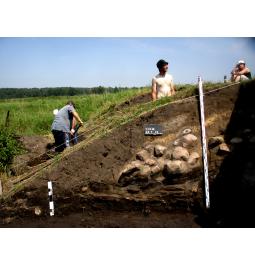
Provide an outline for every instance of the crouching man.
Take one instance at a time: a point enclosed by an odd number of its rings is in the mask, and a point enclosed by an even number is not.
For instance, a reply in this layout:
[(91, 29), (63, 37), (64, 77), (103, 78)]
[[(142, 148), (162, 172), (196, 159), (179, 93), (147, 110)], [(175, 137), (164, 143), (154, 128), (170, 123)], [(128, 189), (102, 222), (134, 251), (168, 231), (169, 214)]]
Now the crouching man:
[(249, 80), (251, 79), (251, 73), (249, 69), (246, 65), (244, 61), (243, 60), (239, 60), (237, 64), (235, 69), (231, 72), (231, 79), (233, 82), (237, 82)]
[(55, 140), (55, 151), (58, 152), (62, 152), (66, 147), (66, 137), (73, 133), (70, 129), (70, 123), (73, 117), (78, 121), (80, 125), (83, 125), (83, 123), (77, 112), (76, 112), (74, 103), (70, 100), (64, 107), (59, 110), (55, 116), (51, 129)]

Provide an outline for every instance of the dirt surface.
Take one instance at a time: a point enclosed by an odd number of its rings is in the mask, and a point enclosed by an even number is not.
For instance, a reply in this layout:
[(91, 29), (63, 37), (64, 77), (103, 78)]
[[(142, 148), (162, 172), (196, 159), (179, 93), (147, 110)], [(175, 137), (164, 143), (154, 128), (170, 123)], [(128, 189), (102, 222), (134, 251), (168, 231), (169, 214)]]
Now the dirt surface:
[(133, 211), (129, 212), (120, 212), (105, 210), (103, 211), (94, 211), (88, 212), (84, 211), (83, 213), (76, 213), (62, 217), (40, 217), (32, 219), (30, 218), (21, 218), (16, 220), (15, 223), (5, 224), (4, 227), (21, 228), (41, 228), (45, 227), (50, 228), (69, 228), (73, 227), (82, 228), (82, 227), (89, 228), (99, 227), (100, 228), (164, 228), (181, 228), (200, 227), (195, 221), (195, 217), (191, 214), (186, 212), (181, 212), (172, 214), (159, 212), (153, 212), (147, 216), (140, 212)]
[(11, 170), (12, 174), (14, 175), (18, 175), (23, 173), (28, 170), (33, 166), (41, 162), (46, 161), (49, 157), (46, 155), (44, 155), (47, 150), (47, 145), (52, 142), (52, 139), (48, 136), (23, 136), (18, 139), (21, 143), (24, 149), (24, 153), (21, 155), (15, 157)]
[[(222, 226), (224, 221), (220, 220), (223, 216), (217, 211), (213, 224), (209, 224), (208, 216), (199, 211), (200, 205), (196, 210), (196, 200), (201, 206), (202, 201), (201, 190), (201, 185), (197, 187), (195, 191), (189, 191), (193, 183), (202, 184), (202, 168), (196, 171), (193, 177), (196, 181), (187, 180), (184, 185), (177, 182), (173, 185), (153, 186), (142, 192), (136, 193), (131, 193), (127, 189), (119, 187), (116, 180), (120, 171), (127, 162), (135, 158), (135, 153), (143, 147), (145, 143), (151, 142), (165, 144), (172, 142), (185, 128), (191, 128), (194, 134), (200, 139), (199, 117), (198, 102), (196, 98), (182, 103), (170, 104), (145, 115), (121, 127), (104, 137), (62, 159), (56, 166), (45, 172), (30, 183), (26, 185), (25, 189), (15, 195), (10, 203), (4, 204), (2, 224), (7, 227), (44, 226), (55, 227), (151, 227), (187, 227), (210, 226)], [(233, 135), (229, 131), (229, 124), (239, 96), (239, 84), (205, 96), (205, 109), (207, 137)], [(214, 151), (209, 150), (209, 168), (210, 182), (212, 183), (221, 170), (226, 157), (217, 155)], [(53, 181), (54, 191), (54, 197), (58, 210), (57, 215), (53, 218), (44, 218), (48, 214), (47, 185), (48, 180)], [(160, 137), (144, 136), (143, 127), (147, 124), (161, 124), (164, 129), (164, 135)], [(147, 101), (150, 95), (143, 95), (126, 103), (120, 107), (132, 104)], [(42, 216), (30, 221), (28, 217), (34, 215), (34, 206), (40, 206), (43, 212)], [(149, 206), (150, 213), (144, 213), (143, 209), (137, 211), (137, 204), (141, 209), (144, 204)], [(84, 212), (80, 213), (81, 208), (87, 208), (87, 204), (96, 206), (89, 209), (90, 213)], [(203, 214), (198, 222), (194, 220), (197, 214)], [(10, 224), (6, 224), (6, 219), (20, 217), (12, 220)], [(153, 203), (158, 203), (155, 210)], [(137, 201), (135, 205), (129, 201)], [(96, 207), (100, 203), (100, 210)], [(122, 207), (122, 211), (115, 210)], [(101, 201), (95, 201), (95, 197)], [(202, 149), (199, 143), (198, 148)], [(179, 214), (177, 210), (182, 210)]]
[[(92, 181), (111, 183), (116, 183), (115, 178), (124, 164), (129, 160), (133, 158), (137, 150), (141, 148), (144, 143), (156, 141), (161, 142), (173, 140), (184, 129), (189, 127), (194, 128), (198, 137), (200, 137), (198, 103), (196, 99), (191, 101), (175, 104), (171, 104), (143, 116), (138, 119), (119, 128), (101, 139), (97, 140), (92, 144), (83, 149), (79, 150), (68, 157), (63, 159), (54, 169), (47, 173), (40, 179), (32, 184), (33, 188), (45, 185), (45, 180), (49, 179), (56, 182), (56, 189), (60, 188), (63, 192), (71, 189), (76, 190)], [(228, 124), (238, 93), (238, 85), (228, 89), (213, 93), (205, 97), (207, 128), (207, 137), (223, 134)], [(145, 124), (154, 124), (160, 124), (164, 127), (165, 132), (163, 137), (144, 136), (143, 128)]]
[(138, 104), (149, 102), (151, 99), (151, 93), (145, 93), (130, 99), (119, 105), (114, 109), (119, 110), (120, 110), (124, 108), (132, 106)]

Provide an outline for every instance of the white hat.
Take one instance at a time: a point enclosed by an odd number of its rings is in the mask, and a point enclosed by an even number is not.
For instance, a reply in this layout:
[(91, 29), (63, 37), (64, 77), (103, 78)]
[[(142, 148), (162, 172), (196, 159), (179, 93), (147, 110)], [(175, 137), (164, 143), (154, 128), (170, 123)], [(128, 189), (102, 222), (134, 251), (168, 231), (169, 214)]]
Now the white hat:
[(54, 115), (57, 115), (58, 111), (58, 109), (54, 109), (53, 112)]
[(244, 64), (245, 64), (245, 61), (243, 60), (239, 60), (237, 64), (237, 65)]

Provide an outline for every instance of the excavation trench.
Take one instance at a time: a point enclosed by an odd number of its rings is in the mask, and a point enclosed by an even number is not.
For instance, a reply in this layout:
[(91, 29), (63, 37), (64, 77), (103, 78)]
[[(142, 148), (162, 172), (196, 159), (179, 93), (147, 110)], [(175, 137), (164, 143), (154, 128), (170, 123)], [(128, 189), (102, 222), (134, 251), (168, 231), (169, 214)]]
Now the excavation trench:
[[(234, 181), (231, 186), (242, 195), (242, 202), (248, 199), (244, 194), (248, 187), (251, 198), (253, 185), (249, 185), (247, 178), (252, 180), (253, 166), (253, 146), (250, 140), (254, 137), (255, 128), (252, 122), (255, 111), (250, 101), (254, 96), (254, 81), (247, 85), (235, 85), (205, 96), (205, 110), (207, 138), (222, 137), (224, 142), (209, 147), (209, 171), (212, 201), (212, 207), (210, 211), (204, 211), (203, 180), (201, 158), (200, 129), (198, 105), (197, 99), (167, 105), (145, 115), (114, 130), (110, 133), (63, 158), (57, 163), (25, 183), (23, 187), (1, 205), (1, 213), (2, 227), (83, 227), (186, 227), (243, 225), (240, 221), (231, 221), (229, 217), (233, 212), (233, 206), (229, 210), (229, 214), (225, 214), (228, 199), (224, 196), (229, 180), (229, 168), (232, 161), (227, 161), (233, 157), (237, 160), (242, 156), (244, 170), (235, 178), (241, 177), (240, 181)], [(138, 160), (137, 155), (151, 144), (154, 148), (158, 145), (165, 147), (168, 153), (175, 149), (174, 143), (183, 137), (183, 131), (191, 130), (190, 134), (197, 138), (193, 145), (185, 147), (190, 154), (196, 152), (200, 158), (196, 166), (179, 173), (169, 172), (165, 167), (147, 179), (146, 172), (143, 178), (135, 172), (120, 174)], [(53, 182), (55, 209), (55, 217), (49, 217), (47, 184), (49, 180)], [(163, 136), (144, 136), (144, 127), (148, 124), (159, 124), (164, 128)], [(153, 156), (157, 163), (161, 157), (176, 163), (177, 158), (173, 158), (173, 153), (167, 158), (165, 153), (160, 157)], [(241, 147), (230, 141), (234, 138), (241, 138), (244, 145)], [(143, 170), (149, 167), (140, 160), (139, 170)], [(218, 146), (223, 143), (228, 147), (229, 151)], [(244, 181), (241, 191), (236, 184)], [(186, 164), (183, 155), (179, 163)], [(127, 175), (123, 182), (118, 179)], [(248, 147), (250, 155), (245, 154)], [(245, 173), (246, 181), (242, 180)]]

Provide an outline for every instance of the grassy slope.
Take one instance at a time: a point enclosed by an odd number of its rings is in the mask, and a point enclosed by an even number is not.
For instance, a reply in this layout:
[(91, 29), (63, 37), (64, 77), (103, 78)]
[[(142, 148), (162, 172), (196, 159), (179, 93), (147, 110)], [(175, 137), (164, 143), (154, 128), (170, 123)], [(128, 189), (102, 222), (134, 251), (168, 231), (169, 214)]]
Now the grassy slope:
[[(196, 95), (197, 91), (196, 85), (179, 85), (177, 88), (177, 92), (174, 96), (160, 99), (154, 102), (150, 102), (134, 105), (118, 110), (113, 106), (141, 93), (149, 92), (149, 88), (137, 91), (121, 92), (117, 94), (112, 94), (92, 96), (89, 98), (85, 97), (75, 98), (78, 104), (81, 115), (84, 119), (83, 113), (89, 117), (83, 128), (80, 129), (80, 134), (85, 133), (86, 135), (86, 139), (55, 158), (41, 164), (30, 171), (13, 179), (9, 179), (12, 183), (10, 188), (5, 195), (5, 199), (11, 196), (26, 185), (26, 182), (29, 182), (43, 174), (45, 169), (49, 169), (60, 161), (64, 157), (69, 155), (73, 152), (90, 144), (96, 139), (106, 135), (114, 129), (126, 123), (131, 121), (140, 116), (172, 102), (191, 96)], [(50, 125), (52, 120), (52, 108), (57, 107), (54, 103), (57, 101), (60, 106), (66, 101), (66, 98), (48, 98), (47, 104), (47, 108), (49, 111)], [(226, 85), (222, 83), (207, 83), (204, 87), (204, 91), (215, 89)], [(39, 113), (46, 111), (34, 104), (43, 99), (35, 99), (37, 100), (26, 99), (35, 108), (33, 109)], [(15, 104), (19, 104), (20, 100), (9, 100), (7, 103), (11, 101)], [(34, 114), (29, 114), (28, 117), (32, 118)], [(88, 101), (92, 105), (88, 109)], [(49, 130), (44, 130), (48, 133), (49, 133)], [(49, 102), (52, 100), (51, 105)]]
[[(0, 100), (0, 125), (4, 125), (7, 111), (10, 110), (10, 128), (20, 135), (41, 135), (50, 133), (51, 124), (53, 120), (53, 109), (57, 108), (59, 109), (70, 99), (76, 103), (78, 112), (84, 121), (95, 120), (103, 113), (110, 111), (110, 115), (115, 106), (131, 98), (143, 93), (149, 92), (151, 88), (144, 88), (142, 89), (132, 89), (123, 91), (116, 93), (111, 93), (96, 95), (88, 95), (68, 97), (56, 97), (32, 98), (18, 99)], [(179, 98), (183, 98), (194, 94), (196, 89), (196, 85), (177, 85), (178, 93), (172, 98), (165, 98), (155, 103), (148, 104), (145, 108), (141, 105), (136, 106), (136, 110), (132, 108), (131, 116), (134, 112), (134, 116), (144, 111), (152, 109), (157, 106)], [(222, 85), (218, 83), (216, 84), (209, 83), (204, 86), (210, 89), (211, 88), (218, 87)]]

